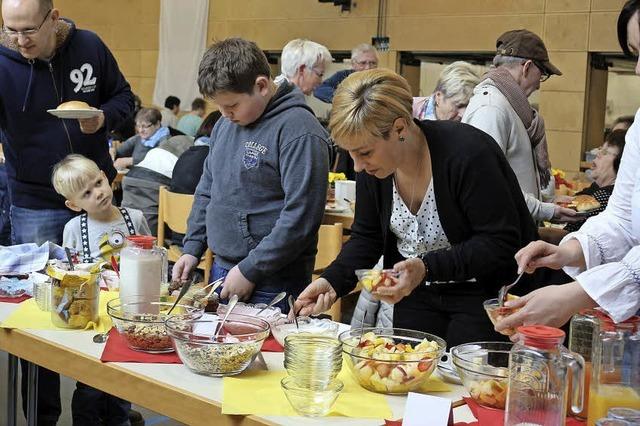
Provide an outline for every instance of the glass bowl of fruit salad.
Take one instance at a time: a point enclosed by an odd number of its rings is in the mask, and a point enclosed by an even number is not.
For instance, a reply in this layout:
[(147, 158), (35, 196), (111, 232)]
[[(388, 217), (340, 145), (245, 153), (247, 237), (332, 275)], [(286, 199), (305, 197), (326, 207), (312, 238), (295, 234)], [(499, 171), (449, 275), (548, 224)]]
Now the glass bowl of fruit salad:
[(366, 290), (370, 292), (375, 292), (379, 286), (393, 286), (394, 282), (392, 278), (398, 278), (399, 274), (391, 269), (359, 269), (354, 271), (358, 279), (358, 283)]
[(509, 354), (513, 344), (509, 342), (475, 342), (458, 345), (451, 349), (452, 360), (458, 371), (464, 386), (477, 403), (486, 407), (501, 409), (505, 408), (508, 387), (509, 373), (508, 367), (509, 361)]
[(357, 382), (364, 388), (376, 392), (388, 394), (405, 394), (419, 388), (429, 379), (446, 347), (446, 342), (440, 337), (426, 333), (412, 330), (396, 328), (358, 328), (341, 333), (339, 338), (343, 346), (343, 356), (345, 361)]

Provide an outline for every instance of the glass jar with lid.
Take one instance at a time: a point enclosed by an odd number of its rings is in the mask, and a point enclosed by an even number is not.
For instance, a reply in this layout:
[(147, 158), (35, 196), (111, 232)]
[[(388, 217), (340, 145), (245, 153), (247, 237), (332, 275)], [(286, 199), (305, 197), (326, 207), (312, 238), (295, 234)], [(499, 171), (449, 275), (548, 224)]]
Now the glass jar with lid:
[(165, 248), (154, 245), (156, 239), (152, 236), (146, 236), (135, 235), (127, 237), (126, 246), (120, 251), (120, 297), (125, 298), (133, 296), (159, 296), (161, 284), (167, 281), (167, 252)]
[(517, 330), (521, 338), (510, 351), (509, 364), (509, 386), (507, 396), (505, 419), (504, 426), (530, 425), (532, 426), (561, 425), (565, 423), (567, 383), (569, 371), (574, 383), (571, 398), (572, 411), (576, 413), (582, 410), (584, 375), (584, 362), (581, 356), (570, 352), (562, 346), (565, 334), (561, 329), (541, 325), (520, 326)]

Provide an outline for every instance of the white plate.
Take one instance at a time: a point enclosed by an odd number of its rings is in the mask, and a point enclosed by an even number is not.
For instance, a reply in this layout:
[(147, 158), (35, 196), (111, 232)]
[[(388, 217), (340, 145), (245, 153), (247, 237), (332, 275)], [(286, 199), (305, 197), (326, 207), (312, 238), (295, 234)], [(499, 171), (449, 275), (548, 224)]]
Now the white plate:
[(325, 212), (330, 213), (342, 213), (347, 211), (348, 210), (348, 206), (337, 204), (333, 207), (328, 205), (325, 205)]
[(46, 111), (59, 118), (64, 119), (85, 119), (95, 117), (104, 111), (98, 109), (89, 109), (91, 110), (83, 109), (73, 109), (63, 110), (51, 109)]

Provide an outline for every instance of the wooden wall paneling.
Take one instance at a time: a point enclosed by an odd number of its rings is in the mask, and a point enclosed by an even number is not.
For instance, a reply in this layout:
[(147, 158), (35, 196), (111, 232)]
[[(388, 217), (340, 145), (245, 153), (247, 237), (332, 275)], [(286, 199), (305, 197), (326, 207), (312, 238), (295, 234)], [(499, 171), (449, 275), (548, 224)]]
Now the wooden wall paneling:
[(612, 12), (592, 12), (590, 15), (590, 25), (588, 51), (591, 52), (621, 52), (617, 37), (617, 19), (619, 14), (619, 10)]
[(258, 20), (305, 19), (339, 19), (350, 20), (365, 17), (369, 18), (377, 16), (378, 8), (378, 2), (369, 0), (355, 1), (350, 12), (341, 12), (340, 8), (329, 3), (321, 3), (316, 0), (268, 0), (242, 0), (241, 4), (236, 0), (215, 0), (210, 2), (210, 17), (221, 20)]
[(476, 16), (456, 16), (390, 17), (388, 23), (388, 30), (393, 49), (403, 51), (433, 51), (444, 52), (495, 51), (495, 42), (498, 36), (509, 30), (519, 28), (525, 28), (542, 35), (543, 21), (543, 14), (530, 14), (528, 15)]
[(588, 55), (586, 51), (578, 52), (568, 52), (550, 51), (549, 55), (551, 62), (559, 68), (563, 75), (559, 76), (554, 75), (541, 85), (542, 90), (584, 92), (586, 85), (586, 78), (588, 66)]
[(589, 14), (585, 13), (564, 13), (562, 14), (545, 14), (545, 24), (544, 35), (541, 35), (546, 45), (547, 49), (558, 51), (587, 51), (587, 42), (589, 26)]
[[(240, 36), (255, 41), (263, 50), (280, 50), (288, 41), (298, 38), (307, 38), (327, 46), (331, 50), (349, 50), (357, 44), (370, 41), (376, 30), (376, 20), (372, 18), (363, 18), (354, 23), (347, 20), (307, 20), (303, 19), (293, 20), (256, 21), (249, 20), (229, 21), (223, 26), (214, 26), (214, 32), (211, 38), (220, 40), (229, 37)], [(224, 30), (224, 33), (218, 33), (219, 30)]]
[(546, 0), (545, 9), (545, 13), (562, 12), (589, 12), (590, 8), (590, 0)]
[(584, 105), (585, 92), (571, 92), (541, 91), (539, 98), (540, 111), (544, 118), (545, 122), (545, 126), (547, 130), (573, 131), (578, 132), (582, 131), (583, 127)]
[(608, 71), (590, 67), (588, 74), (588, 83), (585, 99), (585, 112), (584, 135), (584, 152), (600, 146), (603, 142), (605, 122), (608, 81)]
[(544, 0), (457, 0), (453, 1), (449, 0), (419, 0), (415, 1), (399, 0), (391, 0), (389, 3), (389, 16), (396, 16), (431, 15), (500, 15), (509, 14), (544, 13)]
[(582, 132), (548, 130), (546, 132), (551, 163), (554, 168), (560, 168), (567, 171), (575, 172), (579, 171), (579, 159), (582, 158)]
[(621, 10), (626, 1), (627, 0), (591, 0), (591, 12), (600, 11), (613, 11), (617, 13)]

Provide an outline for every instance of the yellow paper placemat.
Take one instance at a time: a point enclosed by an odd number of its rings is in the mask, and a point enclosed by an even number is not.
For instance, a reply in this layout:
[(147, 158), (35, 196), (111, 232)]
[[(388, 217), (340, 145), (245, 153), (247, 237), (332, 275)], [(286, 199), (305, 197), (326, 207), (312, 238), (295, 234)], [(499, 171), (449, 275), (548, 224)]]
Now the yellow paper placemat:
[[(286, 371), (247, 371), (236, 377), (225, 377), (223, 381), (223, 395), (222, 414), (251, 415), (299, 416), (290, 405), (285, 396), (280, 384), (281, 379), (286, 376)], [(368, 418), (387, 419), (392, 417), (392, 412), (384, 395), (368, 391), (359, 386), (353, 379), (349, 371), (345, 367), (337, 377), (344, 383), (344, 387), (331, 410), (328, 416), (342, 416), (360, 418)]]
[(445, 382), (439, 377), (433, 375), (430, 376), (428, 381), (423, 384), (417, 391), (421, 393), (440, 392), (447, 392), (453, 389), (451, 385)]
[[(19, 304), (17, 309), (5, 320), (0, 322), (0, 327), (5, 328), (66, 331), (71, 329), (60, 328), (54, 325), (51, 320), (51, 313), (42, 311), (38, 307), (33, 298)], [(89, 322), (85, 328), (86, 330), (91, 329), (100, 332), (107, 332), (112, 326), (112, 322), (110, 318), (107, 314), (106, 306), (107, 302), (120, 296), (118, 292), (108, 292), (100, 291), (99, 316), (99, 321), (97, 324), (93, 322)]]

